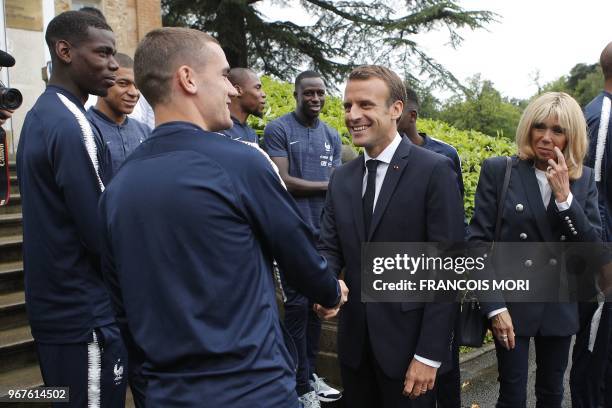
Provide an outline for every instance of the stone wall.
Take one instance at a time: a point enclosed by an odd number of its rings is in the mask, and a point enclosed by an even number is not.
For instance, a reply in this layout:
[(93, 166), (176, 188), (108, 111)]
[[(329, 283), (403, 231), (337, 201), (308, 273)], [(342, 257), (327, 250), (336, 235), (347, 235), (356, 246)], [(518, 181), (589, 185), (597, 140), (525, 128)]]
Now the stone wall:
[(139, 41), (152, 29), (161, 27), (161, 8), (159, 0), (105, 0), (103, 3), (103, 11), (109, 23), (115, 32), (118, 50), (129, 55), (133, 56)]
[[(160, 0), (101, 0), (98, 7), (100, 8), (106, 17), (109, 24), (113, 29), (116, 37), (118, 50), (129, 55), (133, 55), (139, 41), (152, 29), (161, 27), (161, 7)], [(55, 14), (72, 9), (72, 0), (55, 0)]]

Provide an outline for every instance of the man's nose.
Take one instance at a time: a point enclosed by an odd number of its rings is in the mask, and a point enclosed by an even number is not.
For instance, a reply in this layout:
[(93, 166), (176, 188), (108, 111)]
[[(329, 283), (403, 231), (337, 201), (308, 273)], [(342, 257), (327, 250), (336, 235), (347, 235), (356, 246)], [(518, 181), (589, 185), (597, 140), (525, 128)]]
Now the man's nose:
[(361, 109), (355, 106), (353, 106), (345, 110), (345, 117), (346, 121), (354, 121), (360, 118), (361, 116)]
[(231, 97), (234, 97), (238, 95), (238, 93), (236, 89), (231, 83), (227, 77), (225, 78), (226, 86), (228, 91), (228, 95)]
[(119, 66), (117, 61), (115, 58), (115, 56), (111, 55), (109, 59), (109, 66), (108, 66), (111, 71), (115, 71), (118, 70)]
[(138, 97), (140, 93), (139, 91), (134, 84), (132, 84), (128, 87), (128, 91), (127, 92), (129, 96), (134, 97)]

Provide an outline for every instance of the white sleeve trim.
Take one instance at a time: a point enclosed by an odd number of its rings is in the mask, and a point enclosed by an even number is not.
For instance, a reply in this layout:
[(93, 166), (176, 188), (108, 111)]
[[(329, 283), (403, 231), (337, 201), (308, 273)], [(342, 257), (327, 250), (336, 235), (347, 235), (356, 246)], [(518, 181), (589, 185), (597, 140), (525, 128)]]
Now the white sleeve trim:
[(438, 368), (441, 366), (441, 362), (436, 361), (425, 358), (415, 354), (414, 357), (416, 360), (424, 364), (434, 368)]
[(487, 314), (487, 318), (490, 319), (495, 316), (503, 312), (509, 310), (505, 307), (497, 309), (496, 309), (492, 311)]
[(609, 120), (610, 120), (611, 104), (610, 98), (604, 95), (602, 102), (602, 107), (599, 125), (597, 140), (594, 169), (595, 175), (594, 177), (596, 182), (601, 182), (601, 169), (607, 136)]
[(555, 202), (559, 211), (564, 211), (568, 210), (571, 206), (573, 200), (573, 196), (571, 192), (570, 192), (566, 200), (566, 201), (560, 203), (555, 200)]

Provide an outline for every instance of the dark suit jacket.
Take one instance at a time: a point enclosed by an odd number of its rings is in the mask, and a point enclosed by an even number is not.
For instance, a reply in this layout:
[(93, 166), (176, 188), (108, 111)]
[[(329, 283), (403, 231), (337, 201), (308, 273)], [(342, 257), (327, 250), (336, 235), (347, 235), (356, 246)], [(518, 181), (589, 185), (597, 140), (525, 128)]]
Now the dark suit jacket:
[[(552, 195), (548, 211), (544, 206), (533, 167), (533, 162), (514, 158), (510, 180), (503, 208), (499, 242), (598, 242), (601, 226), (598, 209), (597, 196), (592, 169), (583, 166), (583, 175), (578, 179), (570, 182), (570, 189), (574, 197), (570, 208), (564, 211), (558, 211)], [(510, 303), (506, 305), (510, 312), (516, 334), (522, 336), (544, 335), (549, 336), (565, 336), (575, 334), (578, 329), (578, 316), (576, 303)], [(490, 242), (494, 240), (497, 211), (497, 191), (503, 183), (506, 161), (506, 157), (495, 157), (484, 161), (482, 167), (475, 197), (475, 210), (469, 227), (468, 240)], [(542, 246), (520, 248), (522, 255), (517, 257), (515, 252), (500, 250), (495, 252), (495, 263), (520, 272), (536, 273), (540, 276), (558, 276), (562, 268), (572, 268), (572, 264), (556, 261), (556, 252), (552, 250), (542, 250)], [(487, 313), (505, 304), (488, 304), (483, 305), (483, 312)], [(559, 283), (547, 278), (546, 285)]]
[(362, 210), (362, 183), (365, 170), (363, 155), (339, 168), (332, 175), (322, 217), (320, 245), (332, 271), (337, 274), (344, 266), (346, 283), (350, 290), (349, 299), (341, 310), (339, 318), (338, 349), (340, 362), (356, 369), (360, 364), (366, 333), (368, 333), (373, 352), (384, 373), (392, 378), (403, 378), (414, 354), (443, 363), (441, 370), (447, 369), (456, 307), (452, 304), (418, 303), (361, 303), (361, 244), (367, 241), (390, 242), (458, 242), (464, 240), (463, 207), (455, 172), (449, 159), (402, 140), (393, 156), (381, 188), (372, 219), (370, 235), (366, 238)]

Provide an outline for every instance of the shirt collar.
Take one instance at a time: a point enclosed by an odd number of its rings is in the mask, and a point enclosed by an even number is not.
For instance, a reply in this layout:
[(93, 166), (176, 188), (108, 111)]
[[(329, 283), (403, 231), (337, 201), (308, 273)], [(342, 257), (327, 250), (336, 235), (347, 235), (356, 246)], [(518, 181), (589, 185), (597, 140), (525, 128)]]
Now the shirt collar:
[(65, 96), (78, 106), (84, 113), (86, 111), (85, 110), (83, 102), (75, 95), (66, 89), (60, 86), (56, 85), (47, 85), (46, 90), (44, 91), (49, 92), (56, 93), (58, 92)]
[(231, 118), (233, 122), (235, 125), (244, 126), (238, 119), (232, 116), (231, 117)]
[[(401, 141), (401, 136), (397, 133), (392, 141), (375, 159), (381, 162), (388, 164), (390, 163)], [(372, 158), (364, 150), (364, 166), (366, 161)]]
[(126, 125), (128, 121), (128, 116), (126, 115), (125, 119), (122, 124), (118, 124), (101, 111), (96, 108), (94, 106), (90, 107), (90, 109), (93, 113), (97, 115), (103, 120), (107, 122), (111, 125), (122, 127)]

